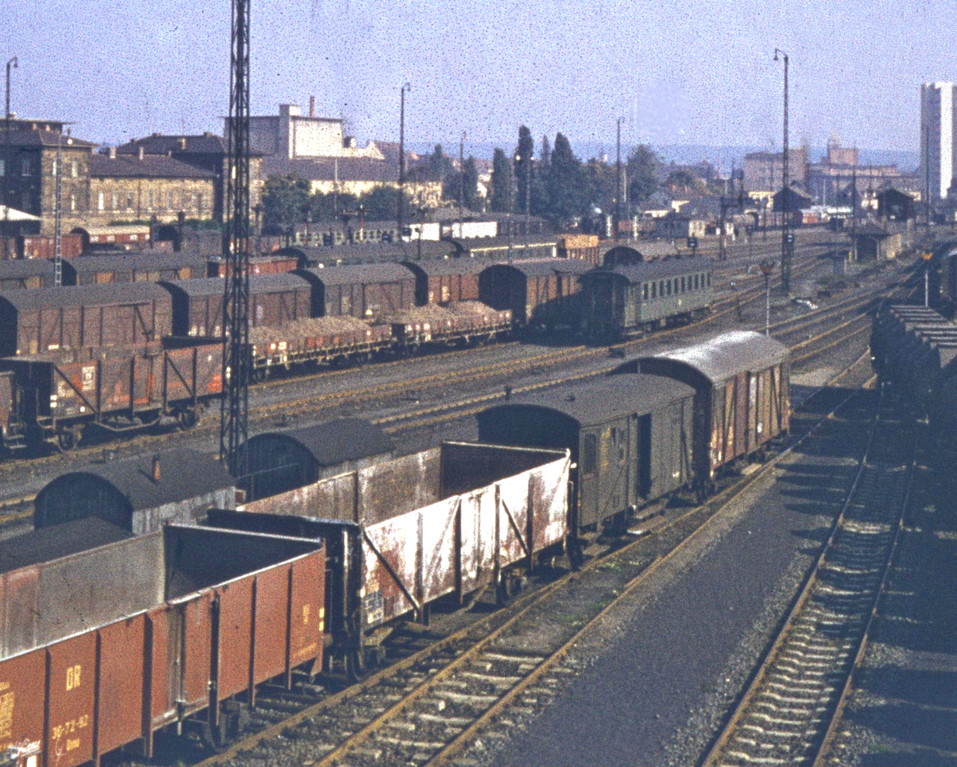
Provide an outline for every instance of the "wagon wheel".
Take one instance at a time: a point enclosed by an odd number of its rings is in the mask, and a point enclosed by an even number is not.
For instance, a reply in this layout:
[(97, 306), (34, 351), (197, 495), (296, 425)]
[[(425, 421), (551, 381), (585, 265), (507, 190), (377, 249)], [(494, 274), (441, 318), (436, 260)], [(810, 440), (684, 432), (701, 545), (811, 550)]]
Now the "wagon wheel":
[(177, 416), (178, 427), (183, 430), (187, 430), (192, 428), (197, 425), (200, 419), (200, 414), (197, 408), (186, 407), (178, 411)]
[(360, 680), (365, 674), (367, 670), (367, 666), (364, 647), (360, 646), (346, 650), (343, 660), (345, 673), (348, 679), (353, 682)]
[(252, 378), (254, 383), (261, 383), (269, 378), (269, 368), (255, 368), (252, 374)]
[(517, 573), (505, 572), (500, 578), (496, 588), (496, 601), (499, 606), (503, 607), (508, 605), (521, 593), (525, 579)]
[(58, 431), (56, 435), (56, 447), (60, 452), (65, 453), (72, 451), (76, 448), (80, 440), (81, 432), (77, 427), (69, 427), (61, 431)]
[(584, 563), (584, 553), (581, 541), (577, 539), (569, 539), (567, 546), (567, 553), (572, 570), (576, 571), (580, 570)]

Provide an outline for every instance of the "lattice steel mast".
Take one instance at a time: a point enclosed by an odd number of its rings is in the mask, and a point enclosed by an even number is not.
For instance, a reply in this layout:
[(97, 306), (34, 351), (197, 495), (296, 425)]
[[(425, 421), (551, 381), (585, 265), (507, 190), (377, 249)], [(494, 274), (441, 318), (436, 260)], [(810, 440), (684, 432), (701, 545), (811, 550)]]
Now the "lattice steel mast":
[(250, 0), (232, 0), (232, 25), (230, 106), (227, 132), (228, 152), (226, 170), (226, 197), (224, 211), (223, 251), (226, 267), (223, 312), (224, 349), (223, 372), (224, 395), (221, 404), (220, 458), (228, 467), (234, 477), (240, 480), (246, 476), (246, 461), (239, 449), (248, 438), (248, 387), (251, 375), (249, 354), (249, 288), (250, 192), (249, 128), (250, 106), (249, 70)]

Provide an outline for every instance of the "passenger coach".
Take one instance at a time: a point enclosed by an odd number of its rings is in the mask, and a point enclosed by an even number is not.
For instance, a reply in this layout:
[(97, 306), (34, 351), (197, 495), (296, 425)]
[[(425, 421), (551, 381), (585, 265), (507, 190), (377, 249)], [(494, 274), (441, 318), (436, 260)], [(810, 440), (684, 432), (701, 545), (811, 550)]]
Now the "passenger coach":
[(657, 329), (671, 323), (691, 320), (701, 315), (709, 309), (713, 300), (710, 262), (701, 256), (614, 266), (597, 269), (582, 275), (582, 330), (584, 335), (595, 340), (616, 340), (631, 334)]

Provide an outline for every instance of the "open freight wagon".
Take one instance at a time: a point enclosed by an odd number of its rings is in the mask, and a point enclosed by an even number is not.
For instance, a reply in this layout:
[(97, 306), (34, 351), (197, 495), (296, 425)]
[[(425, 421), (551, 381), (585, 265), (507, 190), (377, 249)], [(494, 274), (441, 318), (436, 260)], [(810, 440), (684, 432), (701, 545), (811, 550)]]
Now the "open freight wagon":
[(233, 715), (223, 702), (241, 693), (244, 701), (255, 702), (255, 685), (276, 677), (289, 684), (296, 669), (312, 675), (322, 663), (324, 549), (316, 542), (194, 527), (168, 526), (161, 531), (116, 542), (76, 554), (23, 566), (0, 575), (0, 613), (3, 629), (0, 645), (0, 750), (19, 767), (76, 767), (123, 746), (138, 743), (145, 755), (152, 755), (153, 733), (166, 727), (195, 723), (210, 737), (217, 738)]
[(514, 594), (523, 571), (532, 569), (540, 556), (562, 551), (568, 531), (570, 459), (566, 451), (449, 442), (429, 450), (363, 468), (247, 504), (242, 512), (210, 512), (208, 523), (238, 529), (324, 539), (330, 562), (339, 563), (327, 573), (327, 632), (338, 657), (352, 670), (364, 666), (366, 650), (378, 647), (398, 618), (426, 619), (432, 602), (451, 595), (459, 602), (491, 585), (503, 602)]
[(165, 416), (174, 417), (184, 429), (193, 426), (200, 419), (205, 403), (222, 392), (222, 341), (168, 340), (165, 344), (104, 350), (94, 357), (76, 361), (71, 355), (53, 353), (0, 359), (0, 370), (12, 373), (12, 411), (10, 417), (19, 446), (22, 436), (35, 445), (47, 442), (66, 452), (77, 445), (86, 427), (91, 424), (113, 432), (130, 431), (154, 424)]

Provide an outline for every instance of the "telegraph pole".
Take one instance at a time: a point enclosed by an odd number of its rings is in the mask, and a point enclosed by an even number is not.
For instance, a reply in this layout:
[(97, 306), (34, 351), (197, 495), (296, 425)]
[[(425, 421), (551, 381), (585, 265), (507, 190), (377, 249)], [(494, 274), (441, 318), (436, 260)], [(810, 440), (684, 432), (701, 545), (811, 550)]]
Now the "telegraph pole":
[(789, 131), (788, 88), (789, 58), (787, 54), (779, 49), (775, 48), (774, 55), (774, 60), (778, 62), (779, 56), (783, 58), (784, 77), (783, 86), (783, 161), (782, 214), (783, 218), (782, 233), (782, 288), (784, 293), (788, 293), (790, 288), (791, 266), (793, 247), (793, 236), (790, 231), (789, 166)]
[(3, 238), (3, 254), (4, 260), (9, 258), (8, 241), (9, 201), (8, 197), (9, 189), (9, 177), (12, 172), (12, 156), (10, 150), (10, 133), (12, 116), (10, 108), (11, 78), (11, 69), (18, 68), (18, 60), (15, 56), (7, 61), (6, 66), (4, 126), (4, 150), (3, 197), (2, 203), (4, 208), (2, 240)]
[(225, 391), (221, 403), (220, 460), (225, 463), (235, 479), (240, 482), (247, 476), (247, 459), (243, 448), (248, 437), (248, 388), (251, 378), (249, 347), (249, 264), (250, 228), (250, 86), (249, 82), (250, 0), (232, 0), (231, 79), (228, 140), (226, 206), (222, 245), (226, 268), (223, 308), (224, 351), (222, 380)]
[(397, 225), (400, 241), (404, 235), (404, 193), (405, 171), (404, 133), (405, 113), (405, 93), (411, 90), (411, 83), (407, 82), (400, 89), (400, 130), (399, 153), (399, 178), (398, 182), (399, 192), (399, 198), (397, 206)]
[(617, 120), (616, 155), (616, 182), (615, 205), (615, 223), (614, 240), (617, 242), (619, 238), (619, 232), (621, 220), (622, 176), (621, 147), (621, 126), (624, 118), (620, 116)]

